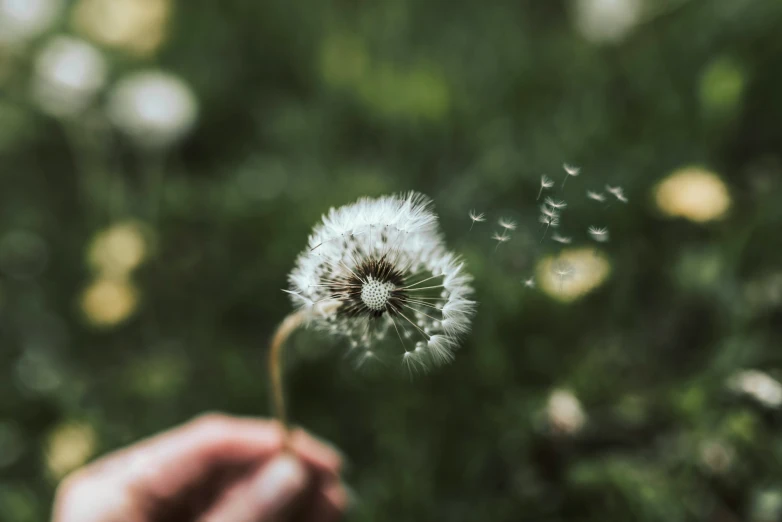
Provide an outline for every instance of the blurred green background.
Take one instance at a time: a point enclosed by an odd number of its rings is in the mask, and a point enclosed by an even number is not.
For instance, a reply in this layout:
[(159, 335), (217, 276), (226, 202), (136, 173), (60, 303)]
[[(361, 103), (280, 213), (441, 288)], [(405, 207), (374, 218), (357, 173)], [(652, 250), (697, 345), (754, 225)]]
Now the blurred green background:
[[(264, 354), (270, 334), (292, 307), (282, 288), (311, 228), (327, 209), (370, 196), (415, 189), (433, 197), (450, 247), (465, 256), (475, 281), (478, 310), (472, 331), (453, 364), (411, 379), (393, 371), (357, 372), (344, 358), (341, 343), (301, 331), (289, 345), (288, 397), (294, 421), (340, 447), (351, 463), (347, 478), (357, 497), (349, 520), (554, 521), (593, 520), (755, 522), (782, 521), (782, 387), (776, 379), (782, 376), (782, 2), (767, 0), (524, 0), (483, 2), (432, 0), (228, 1), (170, 0), (0, 0), (0, 521), (45, 521), (58, 479), (87, 460), (208, 411), (269, 416)], [(542, 173), (551, 176), (569, 205), (563, 230), (574, 238), (563, 254), (586, 267), (571, 281), (545, 282), (562, 245), (540, 238), (536, 198)], [(622, 186), (629, 203), (589, 201), (585, 190), (605, 191), (605, 184)], [(491, 237), (499, 217), (515, 219), (520, 226), (497, 251)], [(585, 232), (588, 225), (610, 227), (610, 241), (595, 249)], [(561, 190), (563, 161), (582, 168)], [(467, 212), (474, 207), (489, 217), (471, 230)]]

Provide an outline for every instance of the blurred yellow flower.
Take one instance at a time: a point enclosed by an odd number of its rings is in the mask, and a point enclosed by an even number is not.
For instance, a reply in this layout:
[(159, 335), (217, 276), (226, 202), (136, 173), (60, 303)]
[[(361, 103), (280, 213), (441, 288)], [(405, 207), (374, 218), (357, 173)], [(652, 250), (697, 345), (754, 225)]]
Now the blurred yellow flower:
[(98, 43), (111, 47), (118, 48), (137, 55), (147, 55), (156, 51), (165, 40), (167, 23), (171, 10), (170, 0), (79, 0), (72, 13), (73, 24), (79, 32)]
[(539, 287), (551, 297), (562, 302), (571, 302), (585, 295), (601, 285), (609, 276), (611, 269), (610, 264), (602, 252), (593, 248), (584, 247), (563, 250), (558, 256), (547, 256), (538, 262), (536, 270)]
[(58, 480), (62, 478), (71, 471), (83, 465), (95, 453), (97, 438), (95, 431), (89, 424), (80, 422), (65, 422), (55, 427), (49, 435), (45, 444), (44, 453), (46, 466), (52, 477)]
[(142, 263), (146, 258), (148, 254), (147, 236), (142, 225), (136, 222), (130, 221), (115, 224), (97, 233), (93, 238), (88, 248), (87, 254), (88, 262), (92, 269), (100, 275), (113, 277), (123, 277)]
[(134, 313), (138, 305), (138, 292), (131, 282), (125, 279), (99, 278), (91, 283), (84, 291), (81, 298), (81, 308), (88, 321), (95, 326), (102, 327), (110, 327), (122, 322)]
[(716, 174), (702, 167), (693, 166), (679, 169), (675, 171), (657, 185), (655, 189), (655, 198), (657, 206), (665, 215), (673, 217), (682, 217), (698, 223), (702, 223), (721, 218), (730, 207), (731, 201), (726, 185)]

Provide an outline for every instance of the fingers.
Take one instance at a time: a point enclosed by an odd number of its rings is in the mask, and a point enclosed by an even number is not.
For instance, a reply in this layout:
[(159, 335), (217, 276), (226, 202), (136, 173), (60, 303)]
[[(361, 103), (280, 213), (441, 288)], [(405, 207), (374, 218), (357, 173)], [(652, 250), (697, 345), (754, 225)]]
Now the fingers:
[(258, 471), (246, 480), (241, 482), (224, 494), (221, 498), (198, 522), (280, 522), (287, 519), (304, 496), (311, 481), (310, 472), (297, 458), (289, 454), (281, 454), (261, 467)]
[(350, 503), (350, 498), (346, 488), (337, 480), (333, 479), (325, 483), (314, 492), (310, 500), (310, 504), (300, 511), (299, 516), (294, 520), (304, 522), (336, 522), (342, 519)]
[[(169, 498), (194, 485), (216, 467), (224, 467), (234, 465), (257, 465), (284, 449), (284, 432), (278, 423), (270, 421), (210, 414), (198, 418), (173, 430), (130, 447), (94, 464), (88, 471), (92, 474), (108, 474), (116, 478), (141, 495), (148, 494), (156, 498)], [(342, 459), (334, 449), (298, 429), (292, 434), (291, 447), (303, 462), (322, 474), (334, 476), (340, 472)]]

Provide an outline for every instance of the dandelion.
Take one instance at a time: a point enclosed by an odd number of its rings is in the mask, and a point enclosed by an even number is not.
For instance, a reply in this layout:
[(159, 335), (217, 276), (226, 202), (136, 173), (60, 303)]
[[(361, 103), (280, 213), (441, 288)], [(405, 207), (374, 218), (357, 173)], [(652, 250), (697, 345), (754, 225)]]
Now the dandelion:
[(562, 201), (557, 201), (550, 197), (545, 198), (545, 204), (552, 208), (557, 210), (566, 208), (567, 207), (567, 203), (565, 201), (561, 200)]
[(556, 233), (555, 233), (553, 234), (552, 235), (552, 240), (559, 243), (564, 244), (569, 244), (572, 242), (572, 238), (568, 237), (562, 236)]
[(592, 200), (600, 202), (604, 202), (606, 198), (604, 194), (588, 190), (587, 193), (587, 197)]
[(562, 188), (564, 188), (566, 182), (569, 177), (574, 177), (580, 175), (580, 168), (578, 167), (572, 166), (566, 163), (562, 165), (566, 173), (566, 175), (563, 181)]
[(270, 352), (270, 370), (276, 411), (282, 422), (286, 423), (280, 359), (282, 345), (295, 329), (306, 324), (323, 333), (345, 338), (359, 366), (374, 360), (382, 361), (395, 356), (409, 369), (425, 369), (446, 363), (451, 360), (462, 336), (468, 332), (476, 304), (468, 298), (472, 292), (471, 279), (459, 257), (446, 249), (430, 199), (420, 194), (412, 193), (376, 198), (363, 198), (352, 204), (330, 210), (310, 235), (307, 248), (300, 254), (289, 278), (290, 287), (286, 290), (298, 309), (282, 322), (272, 340)]
[(498, 221), (499, 226), (506, 230), (511, 231), (515, 230), (517, 226), (516, 222), (513, 221), (508, 219), (500, 218)]
[(485, 221), (485, 214), (483, 213), (477, 213), (475, 209), (471, 210), (470, 210), (468, 214), (472, 222), (470, 229), (471, 231), (475, 223)]
[(588, 232), (592, 239), (598, 242), (607, 242), (609, 239), (609, 232), (607, 227), (597, 228), (599, 227), (591, 226), (588, 228)]
[(535, 286), (534, 276), (529, 278), (523, 281), (524, 286), (527, 288), (534, 288)]
[(495, 248), (495, 252), (496, 252), (500, 244), (509, 241), (511, 238), (507, 233), (505, 230), (501, 233), (495, 232), (492, 236), (493, 240), (497, 241), (497, 245)]
[(546, 189), (550, 188), (554, 185), (554, 181), (545, 175), (541, 176), (540, 188), (539, 193), (535, 201), (539, 200), (543, 190)]

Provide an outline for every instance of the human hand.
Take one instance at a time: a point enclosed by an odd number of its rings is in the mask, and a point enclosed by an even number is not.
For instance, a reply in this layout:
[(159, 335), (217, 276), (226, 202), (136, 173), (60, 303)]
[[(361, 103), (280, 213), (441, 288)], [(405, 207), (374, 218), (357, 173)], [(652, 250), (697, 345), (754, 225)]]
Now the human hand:
[(340, 481), (341, 458), (334, 450), (298, 429), (291, 436), (289, 450), (285, 450), (283, 430), (277, 422), (208, 414), (172, 430), (113, 453), (77, 471), (65, 479), (58, 489), (54, 509), (53, 522), (256, 522), (276, 521), (329, 522), (339, 520), (347, 505), (346, 491)]

